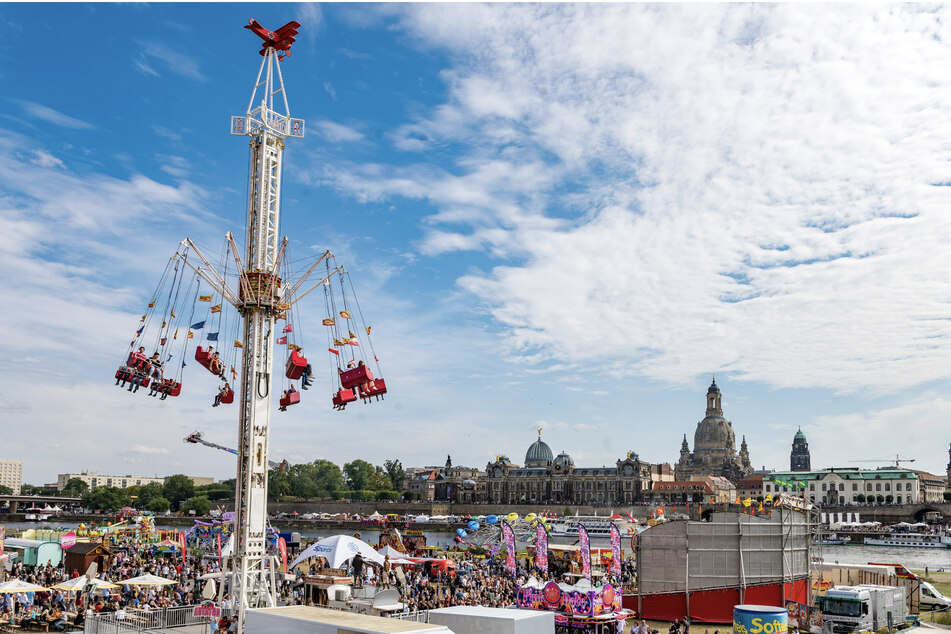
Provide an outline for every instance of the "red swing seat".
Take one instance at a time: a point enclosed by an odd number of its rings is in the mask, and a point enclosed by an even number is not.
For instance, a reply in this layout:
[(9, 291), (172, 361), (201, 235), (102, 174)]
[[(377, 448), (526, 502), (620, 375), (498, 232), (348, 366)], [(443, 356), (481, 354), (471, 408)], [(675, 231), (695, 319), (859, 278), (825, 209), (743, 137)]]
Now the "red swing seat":
[(291, 380), (298, 380), (301, 376), (307, 365), (307, 359), (299, 354), (296, 350), (293, 350), (286, 363), (286, 377)]
[(348, 403), (356, 401), (357, 397), (351, 389), (340, 389), (334, 396), (332, 400), (334, 406), (340, 406)]
[(151, 378), (147, 376), (142, 382), (140, 386), (142, 388), (148, 388), (151, 381)]
[(195, 353), (195, 360), (202, 365), (207, 368), (209, 368), (211, 361), (211, 353), (204, 350), (201, 346), (197, 346)]
[(125, 371), (120, 367), (116, 372), (115, 377), (117, 380), (126, 381), (131, 381), (134, 375), (134, 373), (129, 372)]
[(126, 365), (133, 368), (146, 369), (150, 366), (150, 362), (146, 356), (137, 352), (131, 352), (127, 360)]
[(387, 392), (385, 381), (383, 378), (378, 378), (373, 381), (373, 386), (369, 391), (360, 390), (360, 396), (366, 403), (370, 398), (377, 397), (377, 400), (382, 399), (383, 395)]
[(164, 388), (168, 390), (168, 396), (176, 397), (180, 395), (182, 386), (180, 382), (171, 381), (169, 385)]
[(234, 390), (227, 390), (221, 397), (220, 402), (222, 403), (229, 404), (233, 403), (234, 399)]
[(359, 366), (343, 372), (339, 375), (342, 388), (352, 388), (368, 381), (373, 380), (373, 375), (368, 366), (364, 365)]
[(297, 404), (300, 402), (300, 392), (294, 391), (296, 392), (289, 392), (282, 397), (279, 402), (281, 407), (286, 407), (290, 405)]

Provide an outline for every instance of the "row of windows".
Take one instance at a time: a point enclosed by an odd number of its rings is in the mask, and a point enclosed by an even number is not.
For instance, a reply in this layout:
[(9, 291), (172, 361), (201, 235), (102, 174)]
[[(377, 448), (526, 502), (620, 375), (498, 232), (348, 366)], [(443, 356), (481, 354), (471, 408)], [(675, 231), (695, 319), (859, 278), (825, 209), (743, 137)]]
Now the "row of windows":
[[(883, 483), (876, 481), (874, 491), (891, 491), (891, 482), (885, 482), (883, 490)], [(821, 488), (822, 491), (831, 490), (835, 490), (835, 483), (822, 483)], [(787, 487), (776, 485), (775, 490), (777, 492), (791, 490)], [(904, 491), (912, 491), (912, 482), (905, 482)], [(895, 491), (902, 491), (902, 483), (898, 481), (895, 485)], [(870, 482), (866, 484), (866, 491), (873, 491), (873, 483)], [(859, 491), (859, 484), (853, 482), (851, 491)], [(845, 483), (838, 483), (838, 491), (845, 491)], [(773, 492), (770, 484), (765, 484), (765, 493)], [(809, 491), (815, 491), (815, 483), (809, 484)]]

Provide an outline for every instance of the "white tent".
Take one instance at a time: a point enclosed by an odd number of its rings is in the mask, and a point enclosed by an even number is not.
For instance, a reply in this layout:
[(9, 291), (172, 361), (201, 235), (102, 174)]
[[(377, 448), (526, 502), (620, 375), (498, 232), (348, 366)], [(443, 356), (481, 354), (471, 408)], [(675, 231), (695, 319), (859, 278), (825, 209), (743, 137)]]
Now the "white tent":
[(384, 516), (377, 511), (375, 511), (366, 519), (373, 520), (378, 520), (383, 519)]
[(398, 558), (405, 558), (408, 556), (404, 553), (402, 553), (388, 545), (387, 545), (377, 550), (380, 555), (384, 557), (388, 555), (392, 560)]
[(289, 569), (293, 569), (301, 562), (311, 557), (323, 557), (327, 559), (331, 568), (339, 568), (348, 562), (359, 552), (365, 560), (382, 565), (384, 561), (384, 557), (376, 552), (369, 544), (353, 537), (345, 535), (336, 535), (319, 541), (307, 548), (290, 564)]

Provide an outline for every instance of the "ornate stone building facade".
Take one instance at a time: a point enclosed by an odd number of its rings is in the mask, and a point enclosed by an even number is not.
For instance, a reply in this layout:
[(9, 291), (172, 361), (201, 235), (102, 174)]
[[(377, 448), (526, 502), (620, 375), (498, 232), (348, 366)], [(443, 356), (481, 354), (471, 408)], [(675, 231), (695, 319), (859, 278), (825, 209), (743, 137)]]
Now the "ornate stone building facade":
[(790, 470), (795, 472), (811, 470), (811, 457), (806, 439), (800, 428), (794, 436), (790, 458)]
[(685, 434), (681, 445), (680, 458), (675, 466), (675, 480), (680, 481), (688, 481), (694, 477), (703, 475), (722, 476), (735, 483), (753, 471), (749, 457), (748, 448), (744, 437), (738, 454), (735, 445), (735, 434), (731, 422), (724, 418), (721, 403), (721, 393), (714, 379), (707, 391), (707, 405), (705, 417), (698, 423), (694, 438), (694, 449), (691, 453)]
[(538, 438), (527, 450), (523, 467), (518, 466), (502, 454), (487, 464), (485, 476), (479, 485), (484, 484), (481, 502), (509, 504), (524, 503), (594, 505), (620, 505), (646, 501), (651, 485), (650, 464), (640, 460), (636, 453), (629, 451), (624, 457), (617, 460), (614, 467), (577, 467), (570, 456), (562, 451), (556, 458), (548, 445), (541, 440), (541, 431)]

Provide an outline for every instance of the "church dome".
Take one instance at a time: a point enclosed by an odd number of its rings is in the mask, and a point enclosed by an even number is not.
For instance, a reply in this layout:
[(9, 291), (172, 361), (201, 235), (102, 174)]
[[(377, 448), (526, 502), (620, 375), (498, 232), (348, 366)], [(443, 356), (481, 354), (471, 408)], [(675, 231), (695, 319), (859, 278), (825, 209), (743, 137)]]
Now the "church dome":
[(529, 447), (525, 457), (525, 466), (549, 465), (553, 460), (553, 452), (547, 444), (541, 440), (539, 435), (539, 439)]
[(719, 394), (720, 392), (719, 388), (718, 387), (715, 382), (715, 378), (714, 378), (708, 390), (707, 394)]
[(575, 465), (574, 464), (573, 459), (566, 453), (562, 451), (554, 460), (554, 466), (558, 467), (567, 468)]
[(796, 433), (794, 437), (794, 440), (801, 440), (805, 441), (806, 440), (805, 436), (801, 430), (800, 428)]

